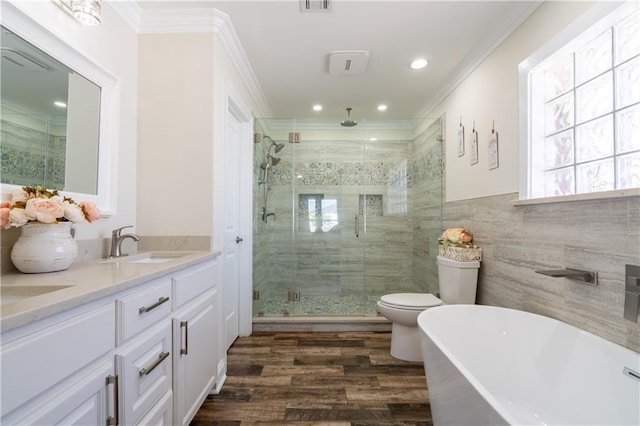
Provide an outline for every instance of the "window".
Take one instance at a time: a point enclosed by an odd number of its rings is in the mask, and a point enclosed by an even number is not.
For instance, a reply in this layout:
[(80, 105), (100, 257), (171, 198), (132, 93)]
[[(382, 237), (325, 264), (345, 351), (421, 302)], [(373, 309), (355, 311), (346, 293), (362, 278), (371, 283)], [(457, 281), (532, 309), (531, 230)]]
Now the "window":
[(520, 198), (542, 198), (628, 189), (640, 187), (640, 37), (640, 13), (636, 5), (627, 4), (617, 9), (556, 51), (540, 60), (531, 59), (521, 64), (521, 76), (526, 78), (527, 113), (524, 117), (527, 143), (526, 184)]

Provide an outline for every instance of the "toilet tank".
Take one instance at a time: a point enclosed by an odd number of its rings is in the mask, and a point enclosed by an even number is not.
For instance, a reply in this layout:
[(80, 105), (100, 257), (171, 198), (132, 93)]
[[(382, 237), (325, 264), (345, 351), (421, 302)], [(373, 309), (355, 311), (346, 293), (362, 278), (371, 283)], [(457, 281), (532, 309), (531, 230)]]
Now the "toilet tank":
[(480, 261), (474, 261), (462, 262), (439, 256), (437, 258), (439, 281), (440, 298), (446, 304), (475, 304), (477, 285), (478, 270), (480, 266)]

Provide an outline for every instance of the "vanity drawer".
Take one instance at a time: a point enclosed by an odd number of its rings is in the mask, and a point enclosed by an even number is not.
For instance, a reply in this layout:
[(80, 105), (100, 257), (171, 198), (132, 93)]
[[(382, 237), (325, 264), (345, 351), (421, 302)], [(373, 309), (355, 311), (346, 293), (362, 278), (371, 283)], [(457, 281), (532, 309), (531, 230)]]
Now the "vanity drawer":
[(217, 279), (218, 267), (218, 262), (215, 260), (194, 267), (173, 277), (173, 285), (174, 309), (177, 309), (185, 303), (208, 290), (214, 287)]
[(120, 425), (136, 425), (148, 411), (172, 388), (172, 342), (171, 323), (168, 318), (163, 320), (156, 326), (146, 331), (138, 338), (133, 340), (116, 351), (116, 371), (119, 377)]
[(86, 366), (114, 349), (113, 334), (115, 318), (113, 304), (109, 303), (86, 312), (75, 315), (69, 315), (69, 319), (52, 324), (32, 334), (2, 346), (0, 353), (1, 401), (1, 416), (5, 415)]
[(169, 315), (172, 309), (171, 297), (171, 279), (167, 276), (154, 281), (143, 289), (131, 294), (118, 299), (116, 305), (118, 318), (117, 337), (117, 343), (121, 344), (144, 329), (157, 323), (162, 319)]

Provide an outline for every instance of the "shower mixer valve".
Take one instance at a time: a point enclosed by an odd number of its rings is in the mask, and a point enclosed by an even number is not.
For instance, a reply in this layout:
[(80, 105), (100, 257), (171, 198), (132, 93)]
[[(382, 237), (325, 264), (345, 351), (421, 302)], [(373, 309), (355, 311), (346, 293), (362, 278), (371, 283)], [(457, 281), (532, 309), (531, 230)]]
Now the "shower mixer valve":
[(275, 213), (271, 212), (267, 212), (266, 208), (262, 208), (262, 219), (266, 224), (268, 221), (268, 217), (273, 217), (275, 221)]

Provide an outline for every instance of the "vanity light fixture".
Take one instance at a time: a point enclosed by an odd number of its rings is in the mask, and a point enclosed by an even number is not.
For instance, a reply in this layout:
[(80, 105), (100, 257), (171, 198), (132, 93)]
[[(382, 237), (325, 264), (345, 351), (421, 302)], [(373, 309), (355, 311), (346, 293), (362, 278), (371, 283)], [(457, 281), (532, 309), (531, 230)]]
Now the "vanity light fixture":
[(428, 62), (426, 59), (420, 58), (418, 59), (416, 59), (410, 63), (410, 68), (414, 70), (419, 70), (424, 68), (427, 66)]
[(94, 26), (100, 25), (101, 21), (101, 4), (102, 0), (58, 0), (58, 2), (63, 8), (80, 22), (85, 25)]

